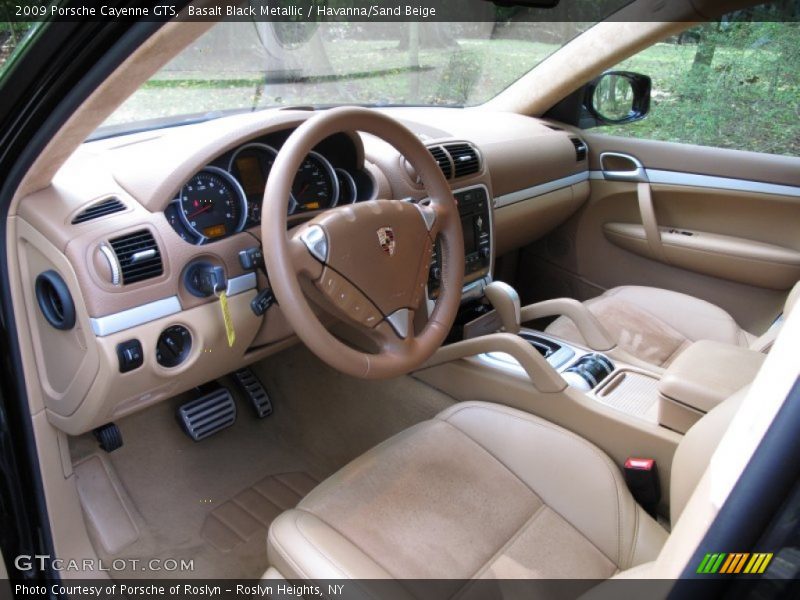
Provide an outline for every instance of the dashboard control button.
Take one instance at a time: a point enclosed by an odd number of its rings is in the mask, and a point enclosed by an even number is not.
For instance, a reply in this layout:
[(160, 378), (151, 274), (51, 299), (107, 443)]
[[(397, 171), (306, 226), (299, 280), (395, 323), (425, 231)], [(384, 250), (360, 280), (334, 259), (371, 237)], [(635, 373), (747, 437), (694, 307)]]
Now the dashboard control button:
[(265, 265), (264, 260), (263, 252), (261, 247), (253, 247), (239, 252), (239, 260), (243, 269), (248, 270), (253, 270), (259, 268), (264, 268)]
[(120, 373), (125, 373), (139, 368), (143, 363), (143, 352), (141, 342), (137, 339), (133, 339), (118, 344), (116, 348), (119, 364), (119, 369)]
[(367, 297), (362, 294), (359, 290), (343, 277), (331, 269), (325, 269), (322, 278), (322, 290), (331, 302), (356, 321), (368, 327), (373, 327), (379, 323), (383, 317), (378, 310)]
[(276, 301), (270, 288), (265, 289), (260, 291), (251, 302), (251, 309), (257, 317), (262, 317), (267, 311)]

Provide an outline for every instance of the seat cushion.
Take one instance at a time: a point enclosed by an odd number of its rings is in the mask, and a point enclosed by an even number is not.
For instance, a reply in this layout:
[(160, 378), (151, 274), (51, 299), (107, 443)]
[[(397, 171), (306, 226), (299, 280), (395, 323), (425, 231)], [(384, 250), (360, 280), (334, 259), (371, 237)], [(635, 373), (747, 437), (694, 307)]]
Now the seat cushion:
[[(755, 337), (741, 329), (731, 316), (716, 305), (682, 293), (656, 288), (637, 286), (625, 286), (611, 289), (600, 296), (589, 300), (584, 303), (600, 321), (620, 347), (643, 361), (659, 366), (667, 366), (684, 349), (694, 341), (703, 339), (747, 347)], [(585, 345), (585, 341), (573, 323), (567, 317), (560, 317), (545, 329), (547, 333), (566, 340)]]
[[(281, 515), (270, 528), (268, 550), (271, 563), (287, 578), (436, 579), (501, 578), (606, 578), (621, 570), (654, 559), (668, 534), (633, 501), (619, 470), (605, 454), (584, 439), (527, 413), (493, 404), (470, 402), (455, 405), (435, 418), (412, 427), (372, 449), (323, 482), (294, 509)], [(453, 581), (453, 589), (442, 589), (443, 594), (457, 591), (459, 583)]]

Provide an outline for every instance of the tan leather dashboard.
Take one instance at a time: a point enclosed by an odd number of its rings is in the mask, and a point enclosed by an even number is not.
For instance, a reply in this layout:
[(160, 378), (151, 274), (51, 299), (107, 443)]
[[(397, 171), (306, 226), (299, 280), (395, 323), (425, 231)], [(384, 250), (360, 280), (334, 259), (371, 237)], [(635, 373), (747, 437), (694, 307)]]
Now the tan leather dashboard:
[[(67, 432), (76, 434), (237, 369), (295, 341), (277, 305), (261, 319), (250, 310), (250, 300), (268, 284), (264, 275), (242, 267), (238, 252), (258, 245), (258, 226), (203, 244), (187, 243), (163, 214), (185, 183), (203, 168), (253, 140), (290, 131), (314, 112), (299, 110), (272, 110), (223, 118), (207, 122), (87, 142), (63, 165), (50, 186), (23, 198), (15, 218), (19, 264), (40, 379), (50, 420)], [(588, 196), (588, 160), (579, 157), (580, 139), (537, 120), (513, 114), (430, 108), (431, 109), (386, 109), (431, 147), (467, 143), (481, 158), (472, 173), (459, 177), (458, 155), (449, 156), (453, 190), (484, 185), (494, 203), (494, 256), (530, 242), (567, 219)], [(353, 154), (354, 166), (368, 174), (374, 186), (370, 198), (421, 198), (426, 194), (405, 160), (386, 144), (368, 135), (347, 132), (347, 152)], [(238, 339), (228, 346), (217, 299), (192, 296), (182, 281), (187, 264), (200, 260), (224, 269)], [(54, 330), (41, 315), (33, 290), (37, 276), (50, 268), (62, 276), (76, 306), (77, 325), (69, 331)], [(160, 257), (161, 271), (133, 283), (121, 283), (110, 255), (130, 240), (146, 239), (146, 246), (137, 246), (143, 266)], [(162, 330), (177, 323), (187, 328), (192, 338), (191, 350), (179, 367), (165, 368), (155, 359), (155, 347)], [(118, 345), (133, 340), (141, 342), (144, 364), (126, 373), (119, 372)], [(119, 202), (116, 212), (104, 213), (104, 201)], [(101, 214), (82, 222), (87, 209)]]

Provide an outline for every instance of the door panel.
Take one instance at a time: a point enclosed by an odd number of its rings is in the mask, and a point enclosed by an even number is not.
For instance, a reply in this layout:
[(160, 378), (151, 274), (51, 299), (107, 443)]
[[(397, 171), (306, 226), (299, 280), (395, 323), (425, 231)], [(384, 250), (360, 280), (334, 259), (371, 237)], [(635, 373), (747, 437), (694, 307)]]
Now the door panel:
[[(750, 333), (761, 334), (780, 311), (788, 290), (800, 277), (800, 158), (725, 150), (696, 146), (589, 134), (584, 136), (590, 149), (591, 189), (589, 201), (564, 226), (524, 253), (521, 273), (534, 274), (540, 279), (520, 282), (523, 293), (532, 296), (569, 294), (582, 300), (614, 286), (625, 285), (648, 285), (687, 293), (724, 307)], [(607, 181), (601, 169), (600, 155), (607, 152), (627, 154), (640, 162), (649, 179), (666, 182)], [(631, 171), (632, 162), (617, 158), (603, 161), (607, 170)]]

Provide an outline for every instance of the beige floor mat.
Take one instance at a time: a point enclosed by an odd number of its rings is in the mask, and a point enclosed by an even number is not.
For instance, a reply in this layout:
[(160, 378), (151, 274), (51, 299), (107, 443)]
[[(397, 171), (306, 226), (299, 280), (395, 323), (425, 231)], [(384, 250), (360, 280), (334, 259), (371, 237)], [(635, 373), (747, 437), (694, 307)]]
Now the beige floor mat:
[[(295, 504), (308, 487), (289, 474), (303, 473), (318, 482), (371, 447), (399, 431), (436, 414), (453, 403), (453, 399), (412, 378), (405, 377), (379, 382), (352, 379), (328, 368), (303, 347), (298, 346), (253, 366), (255, 371), (270, 394), (275, 408), (272, 416), (256, 420), (244, 399), (237, 398), (238, 419), (233, 426), (196, 444), (183, 433), (174, 418), (178, 406), (192, 397), (184, 395), (118, 421), (125, 446), (106, 456), (140, 536), (136, 542), (112, 554), (103, 551), (96, 533), (90, 534), (100, 555), (108, 564), (116, 558), (193, 560), (194, 571), (190, 573), (123, 571), (110, 574), (117, 578), (168, 577), (259, 578), (267, 568), (266, 531), (275, 511), (251, 494), (256, 487), (280, 509)], [(69, 439), (74, 464), (98, 451), (92, 435)], [(235, 515), (240, 505), (257, 506), (252, 531), (244, 531)], [(294, 482), (293, 495), (278, 496), (276, 481)], [(214, 521), (225, 523), (226, 532)]]
[(201, 531), (202, 537), (215, 548), (221, 552), (226, 553), (257, 536), (265, 540), (270, 523), (283, 511), (295, 507), (303, 497), (315, 487), (318, 481), (306, 473), (296, 472), (268, 476), (212, 511), (208, 516)]

